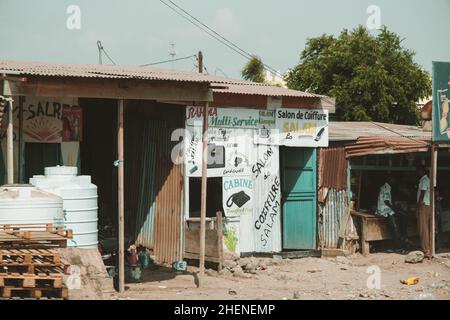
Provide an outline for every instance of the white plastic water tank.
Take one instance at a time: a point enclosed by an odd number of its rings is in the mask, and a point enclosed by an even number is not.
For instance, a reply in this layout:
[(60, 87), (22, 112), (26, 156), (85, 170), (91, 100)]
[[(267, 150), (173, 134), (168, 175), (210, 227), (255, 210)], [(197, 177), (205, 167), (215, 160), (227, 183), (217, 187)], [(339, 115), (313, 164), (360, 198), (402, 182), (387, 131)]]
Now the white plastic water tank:
[(39, 189), (30, 185), (5, 185), (0, 188), (0, 224), (46, 224), (51, 223), (58, 226), (62, 226), (64, 217), (63, 212), (63, 202), (61, 197)]
[(63, 198), (64, 220), (65, 228), (73, 230), (73, 239), (69, 242), (69, 246), (83, 248), (93, 248), (97, 246), (98, 240), (98, 205), (97, 186), (91, 183), (91, 176), (77, 176), (77, 167), (56, 166), (58, 167), (49, 167), (45, 168), (45, 175), (35, 175), (30, 180), (31, 184), (41, 189), (55, 194)]

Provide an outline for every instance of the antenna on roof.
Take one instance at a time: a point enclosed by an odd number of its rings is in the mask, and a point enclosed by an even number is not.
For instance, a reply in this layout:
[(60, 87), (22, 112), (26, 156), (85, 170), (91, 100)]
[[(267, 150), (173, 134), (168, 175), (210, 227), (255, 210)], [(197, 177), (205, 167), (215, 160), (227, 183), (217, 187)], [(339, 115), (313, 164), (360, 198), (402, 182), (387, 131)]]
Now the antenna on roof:
[(171, 48), (169, 52), (169, 56), (170, 56), (172, 61), (171, 64), (171, 68), (174, 69), (174, 63), (173, 59), (174, 60), (176, 55), (175, 48), (175, 43), (171, 42), (173, 43), (170, 43)]
[(100, 40), (98, 40), (97, 43), (97, 45), (99, 53), (99, 64), (102, 64), (102, 53), (106, 54), (105, 55), (108, 59), (113, 65), (117, 65), (116, 64), (108, 54), (104, 48)]
[(100, 40), (98, 40), (97, 43), (99, 58), (99, 64), (102, 64), (102, 52), (103, 48), (102, 44)]

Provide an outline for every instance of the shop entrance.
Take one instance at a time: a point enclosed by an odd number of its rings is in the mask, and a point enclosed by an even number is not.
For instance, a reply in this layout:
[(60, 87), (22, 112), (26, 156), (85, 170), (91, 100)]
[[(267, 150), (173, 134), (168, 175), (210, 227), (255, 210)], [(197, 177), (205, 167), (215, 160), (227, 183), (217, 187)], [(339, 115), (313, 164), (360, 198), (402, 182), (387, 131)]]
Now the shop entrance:
[(63, 165), (60, 143), (25, 143), (25, 183), (28, 183), (29, 179), (35, 175), (44, 175), (44, 171), (45, 167), (50, 167), (59, 165)]
[[(124, 210), (125, 244), (127, 249), (131, 244), (143, 246), (152, 251), (158, 263), (170, 263), (181, 258), (180, 240), (180, 221), (182, 214), (182, 165), (172, 162), (172, 152), (179, 141), (172, 141), (172, 133), (175, 129), (183, 127), (185, 108), (178, 105), (162, 104), (153, 101), (139, 100), (127, 100), (124, 109), (124, 190)], [(79, 99), (84, 111), (83, 141), (81, 145), (81, 173), (91, 176), (92, 182), (98, 186), (99, 226), (99, 238), (104, 244), (103, 248), (116, 246), (116, 240), (118, 222), (117, 215), (117, 170), (115, 163), (117, 156), (117, 101), (112, 99), (85, 99)]]
[(294, 148), (280, 147), (281, 163), (282, 197), (283, 249), (288, 250), (297, 250), (316, 249), (316, 149), (312, 148)]

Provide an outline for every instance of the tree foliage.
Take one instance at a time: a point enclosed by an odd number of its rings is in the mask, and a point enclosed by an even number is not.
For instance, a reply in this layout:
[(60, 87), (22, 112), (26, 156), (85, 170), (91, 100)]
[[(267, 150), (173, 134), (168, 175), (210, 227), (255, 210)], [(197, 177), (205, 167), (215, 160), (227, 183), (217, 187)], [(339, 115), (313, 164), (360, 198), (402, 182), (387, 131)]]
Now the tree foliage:
[(246, 63), (241, 72), (242, 77), (246, 80), (261, 83), (265, 82), (264, 65), (260, 58), (256, 56), (252, 56), (252, 58)]
[(402, 40), (398, 35), (383, 28), (378, 35), (371, 35), (364, 27), (360, 26), (352, 31), (345, 30), (337, 37), (326, 35), (309, 39), (300, 57), (300, 63), (289, 72), (286, 79), (288, 87), (299, 90), (308, 91), (331, 96), (336, 98), (336, 119), (343, 121), (374, 121), (403, 124), (417, 124), (419, 112), (416, 103), (421, 99), (431, 95), (431, 79), (429, 74), (413, 61), (414, 52), (403, 47)]

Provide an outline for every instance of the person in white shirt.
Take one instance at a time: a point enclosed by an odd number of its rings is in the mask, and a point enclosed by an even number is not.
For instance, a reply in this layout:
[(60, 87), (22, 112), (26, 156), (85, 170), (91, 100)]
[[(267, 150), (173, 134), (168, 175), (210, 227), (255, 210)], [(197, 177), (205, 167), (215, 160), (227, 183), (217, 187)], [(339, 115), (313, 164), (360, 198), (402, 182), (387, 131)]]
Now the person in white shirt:
[(424, 166), (419, 166), (416, 171), (418, 177), (420, 178), (417, 193), (417, 213), (418, 231), (420, 238), (422, 250), (427, 258), (431, 258), (432, 230), (431, 231), (432, 221), (432, 209), (430, 201), (430, 180), (428, 176), (427, 171)]
[(395, 179), (391, 174), (387, 178), (385, 183), (381, 186), (379, 191), (377, 205), (377, 209), (376, 214), (383, 217), (387, 219), (388, 224), (396, 247), (400, 245), (401, 236), (399, 230), (396, 212), (392, 199), (392, 187), (395, 183)]

